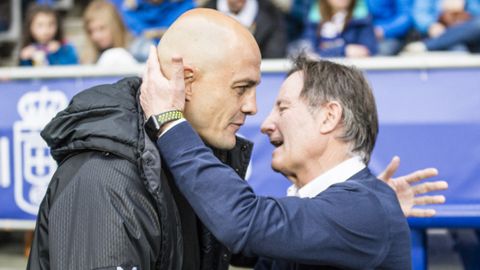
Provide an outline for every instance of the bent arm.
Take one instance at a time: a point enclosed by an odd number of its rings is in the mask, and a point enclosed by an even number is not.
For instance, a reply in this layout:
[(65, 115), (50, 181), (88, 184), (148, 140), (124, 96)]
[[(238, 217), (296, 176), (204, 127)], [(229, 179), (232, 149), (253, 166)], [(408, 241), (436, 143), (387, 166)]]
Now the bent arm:
[[(183, 122), (169, 130), (157, 141), (162, 157), (169, 168), (179, 189), (185, 196), (199, 217), (217, 238), (234, 252), (241, 252), (274, 258), (281, 258), (307, 264), (326, 264), (358, 269), (371, 268), (382, 256), (388, 241), (388, 234), (385, 229), (384, 219), (378, 217), (382, 215), (378, 201), (372, 201), (366, 196), (350, 196), (349, 191), (332, 189), (313, 199), (303, 199), (291, 197), (277, 199), (273, 198), (256, 196), (250, 186), (232, 170), (216, 159), (187, 122)], [(349, 195), (350, 203), (345, 207), (345, 195)], [(369, 211), (358, 211), (357, 207), (369, 207)]]

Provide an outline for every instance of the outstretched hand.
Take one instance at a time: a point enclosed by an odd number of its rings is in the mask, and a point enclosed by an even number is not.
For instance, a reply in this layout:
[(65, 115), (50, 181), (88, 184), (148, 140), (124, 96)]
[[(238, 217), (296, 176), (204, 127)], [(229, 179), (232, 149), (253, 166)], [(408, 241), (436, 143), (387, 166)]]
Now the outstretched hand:
[(171, 64), (172, 69), (171, 78), (167, 79), (164, 75), (161, 70), (156, 48), (151, 45), (149, 56), (147, 60), (145, 72), (143, 76), (143, 81), (141, 87), (140, 102), (146, 118), (171, 110), (178, 110), (183, 111), (185, 104), (184, 66), (182, 57), (176, 56), (172, 57)]
[(401, 176), (396, 178), (392, 178), (400, 164), (400, 157), (395, 156), (386, 168), (378, 177), (380, 179), (389, 185), (396, 193), (403, 212), (406, 217), (430, 217), (436, 214), (434, 209), (418, 209), (412, 208), (417, 205), (436, 204), (441, 204), (445, 202), (445, 197), (442, 195), (429, 196), (431, 195), (422, 195), (428, 192), (435, 191), (444, 190), (448, 188), (447, 182), (443, 181), (439, 181), (429, 182), (413, 185), (421, 180), (432, 177), (437, 176), (439, 172), (434, 168), (428, 168), (416, 171), (407, 175)]

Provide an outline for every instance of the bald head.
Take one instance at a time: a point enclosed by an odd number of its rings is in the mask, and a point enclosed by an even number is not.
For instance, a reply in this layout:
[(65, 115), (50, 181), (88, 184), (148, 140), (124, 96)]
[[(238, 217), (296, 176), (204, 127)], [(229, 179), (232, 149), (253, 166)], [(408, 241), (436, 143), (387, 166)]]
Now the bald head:
[(188, 11), (178, 18), (169, 28), (163, 36), (158, 47), (158, 53), (163, 72), (169, 77), (170, 73), (169, 63), (172, 55), (177, 55), (182, 56), (186, 65), (192, 66), (200, 70), (207, 70), (220, 68), (224, 65), (229, 64), (230, 59), (241, 57), (245, 54), (261, 59), (260, 51), (254, 38), (248, 30), (234, 19), (215, 10), (211, 9), (198, 8)]
[(195, 9), (185, 13), (172, 24), (162, 38), (158, 48), (158, 53), (162, 71), (167, 78), (171, 78), (171, 58), (175, 55), (183, 57), (185, 76), (185, 95), (186, 99), (184, 115), (206, 143), (219, 149), (232, 149), (235, 145), (236, 139), (235, 134), (245, 121), (246, 116), (256, 114), (256, 87), (260, 80), (260, 69), (261, 57), (259, 48), (254, 38), (246, 28), (233, 19), (217, 11), (210, 9)]

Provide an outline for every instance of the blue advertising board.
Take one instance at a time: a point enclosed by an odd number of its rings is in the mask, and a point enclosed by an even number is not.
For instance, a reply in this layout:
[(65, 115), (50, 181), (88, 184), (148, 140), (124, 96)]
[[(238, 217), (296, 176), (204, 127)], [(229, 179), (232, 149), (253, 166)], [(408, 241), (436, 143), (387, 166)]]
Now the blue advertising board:
[[(403, 161), (398, 174), (404, 174), (423, 167), (437, 167), (441, 173), (438, 179), (448, 180), (450, 187), (445, 193), (450, 204), (480, 204), (480, 102), (480, 68), (454, 68), (456, 69), (408, 70), (371, 70), (366, 72), (375, 94), (380, 120), (380, 132), (371, 162), (369, 167), (375, 172), (380, 173), (394, 155), (399, 155)], [(82, 90), (95, 85), (115, 82), (120, 76), (98, 77), (36, 79), (1, 81), (0, 86), (0, 219), (17, 220), (35, 220), (39, 205), (56, 165), (50, 156), (48, 148), (39, 135), (42, 128), (57, 112), (65, 107), (72, 96)], [(273, 196), (284, 196), (290, 183), (281, 175), (272, 171), (270, 165), (272, 148), (266, 136), (260, 133), (260, 126), (272, 107), (277, 93), (285, 76), (284, 72), (262, 73), (262, 81), (257, 92), (258, 114), (247, 119), (239, 134), (253, 141), (255, 145), (251, 165), (248, 174), (248, 181), (258, 194)]]

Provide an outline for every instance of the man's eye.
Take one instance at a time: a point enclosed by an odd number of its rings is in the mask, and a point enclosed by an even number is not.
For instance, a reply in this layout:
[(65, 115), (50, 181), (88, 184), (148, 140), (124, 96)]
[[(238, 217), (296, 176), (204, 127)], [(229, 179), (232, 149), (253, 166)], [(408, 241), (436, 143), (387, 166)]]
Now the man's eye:
[(236, 87), (236, 91), (239, 96), (243, 95), (249, 88), (248, 86), (238, 86), (240, 87)]

